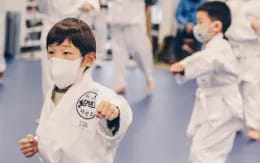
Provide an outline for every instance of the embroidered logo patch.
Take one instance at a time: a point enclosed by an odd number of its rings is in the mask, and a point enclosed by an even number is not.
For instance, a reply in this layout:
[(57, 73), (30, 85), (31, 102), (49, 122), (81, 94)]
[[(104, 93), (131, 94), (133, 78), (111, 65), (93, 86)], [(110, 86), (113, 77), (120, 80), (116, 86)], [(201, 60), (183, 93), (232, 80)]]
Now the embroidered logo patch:
[(88, 92), (87, 92), (81, 96), (79, 100), (77, 102), (76, 109), (80, 117), (82, 117), (84, 119), (90, 119), (94, 118), (96, 114), (96, 110), (95, 109), (96, 105), (97, 93), (95, 92), (90, 92), (92, 91)]

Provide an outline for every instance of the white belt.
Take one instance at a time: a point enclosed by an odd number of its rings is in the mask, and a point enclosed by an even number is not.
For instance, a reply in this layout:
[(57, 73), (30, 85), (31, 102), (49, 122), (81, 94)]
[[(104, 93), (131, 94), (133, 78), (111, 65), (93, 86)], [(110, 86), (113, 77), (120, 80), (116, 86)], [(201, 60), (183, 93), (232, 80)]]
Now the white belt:
[[(217, 96), (226, 96), (226, 95), (235, 93), (239, 92), (239, 89), (238, 84), (232, 84), (234, 85), (229, 85), (225, 86), (210, 88), (198, 88), (197, 92), (196, 93), (197, 98), (199, 98), (201, 102), (203, 110), (204, 110), (207, 115), (209, 115), (207, 100), (208, 97)], [(216, 126), (213, 124), (212, 124), (209, 120), (209, 122), (212, 126)]]

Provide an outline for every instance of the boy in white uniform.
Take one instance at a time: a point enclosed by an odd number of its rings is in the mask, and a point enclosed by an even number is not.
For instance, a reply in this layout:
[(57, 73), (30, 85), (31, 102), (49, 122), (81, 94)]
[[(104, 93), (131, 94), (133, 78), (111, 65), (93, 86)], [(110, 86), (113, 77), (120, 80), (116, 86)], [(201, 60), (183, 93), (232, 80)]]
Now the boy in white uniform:
[(73, 18), (68, 18), (58, 23), (52, 28), (47, 37), (48, 60), (50, 73), (55, 85), (52, 88), (48, 93), (45, 100), (42, 111), (39, 125), (37, 131), (37, 139), (30, 135), (25, 138), (20, 140), (19, 145), (20, 149), (26, 157), (31, 157), (39, 151), (40, 160), (44, 163), (113, 163), (116, 150), (120, 142), (132, 120), (132, 114), (129, 106), (125, 99), (109, 89), (93, 81), (89, 68), (93, 65), (96, 57), (95, 53), (96, 49), (95, 40), (90, 28), (83, 21)]
[(241, 118), (243, 120), (242, 103), (242, 98), (239, 91), (238, 76), (238, 70), (236, 60), (231, 48), (227, 41), (224, 38), (223, 34), (227, 30), (231, 23), (231, 16), (230, 11), (226, 4), (222, 2), (207, 2), (198, 7), (197, 14), (198, 24), (194, 28), (194, 33), (197, 39), (204, 43), (204, 48), (198, 52), (178, 63), (172, 65), (171, 70), (176, 76), (177, 80), (181, 82), (197, 78), (198, 86), (194, 108), (188, 131), (188, 135), (192, 137), (192, 144), (190, 156), (191, 163), (225, 163), (228, 155), (231, 151), (236, 133), (242, 126)]
[(251, 129), (248, 133), (248, 137), (253, 140), (260, 140), (260, 76), (260, 25), (260, 11), (259, 13), (260, 6), (260, 0), (229, 0), (228, 3), (232, 11), (233, 21), (231, 26), (227, 32), (226, 36), (228, 37), (231, 44), (234, 52), (239, 62), (240, 71), (241, 71), (240, 77), (241, 81), (240, 84), (244, 105), (244, 109), (247, 126)]

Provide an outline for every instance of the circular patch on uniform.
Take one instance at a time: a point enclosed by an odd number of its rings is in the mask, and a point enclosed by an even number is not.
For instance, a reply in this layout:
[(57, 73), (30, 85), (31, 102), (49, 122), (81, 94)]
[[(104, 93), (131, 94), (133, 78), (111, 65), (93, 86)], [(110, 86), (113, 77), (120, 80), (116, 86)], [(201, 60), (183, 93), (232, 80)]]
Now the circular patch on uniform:
[(95, 92), (87, 92), (83, 94), (77, 102), (76, 109), (80, 117), (82, 117), (84, 119), (91, 119), (95, 117), (96, 115), (96, 111), (95, 109), (96, 105), (97, 93)]

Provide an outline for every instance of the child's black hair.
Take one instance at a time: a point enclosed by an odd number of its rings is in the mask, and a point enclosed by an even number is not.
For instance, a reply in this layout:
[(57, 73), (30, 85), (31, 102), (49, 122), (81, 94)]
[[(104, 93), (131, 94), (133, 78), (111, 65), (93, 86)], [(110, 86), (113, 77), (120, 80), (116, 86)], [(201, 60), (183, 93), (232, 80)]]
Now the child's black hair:
[(231, 24), (232, 20), (231, 19), (231, 12), (229, 7), (223, 2), (214, 1), (212, 2), (206, 2), (200, 5), (197, 9), (197, 11), (202, 11), (207, 12), (211, 20), (217, 20), (221, 22), (222, 22), (222, 27), (223, 25), (222, 32), (225, 33)]
[(65, 40), (67, 39), (73, 43), (75, 47), (77, 47), (80, 51), (83, 57), (84, 56), (91, 52), (96, 52), (96, 43), (95, 38), (90, 28), (84, 21), (74, 18), (67, 18), (55, 24), (49, 32), (47, 36), (47, 48), (49, 47), (48, 46), (54, 43), (56, 43), (59, 45)]

